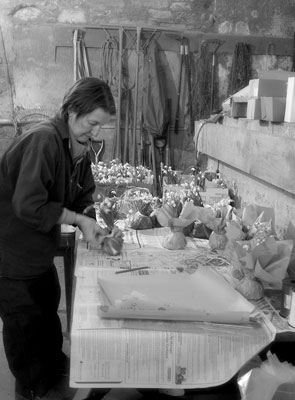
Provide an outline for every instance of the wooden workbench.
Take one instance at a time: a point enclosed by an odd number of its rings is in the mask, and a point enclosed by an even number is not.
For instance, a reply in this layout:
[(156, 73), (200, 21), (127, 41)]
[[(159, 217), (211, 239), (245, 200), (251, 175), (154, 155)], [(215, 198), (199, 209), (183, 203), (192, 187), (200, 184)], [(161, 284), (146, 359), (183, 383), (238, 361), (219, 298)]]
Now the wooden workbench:
[[(279, 237), (283, 238), (289, 222), (295, 220), (295, 182), (294, 178), (295, 164), (295, 123), (274, 123), (265, 121), (251, 120), (244, 118), (236, 118), (224, 117), (222, 123), (205, 123), (196, 138), (196, 150), (208, 156), (208, 166), (214, 171), (218, 168), (231, 187), (237, 190), (237, 207), (245, 204), (256, 204), (273, 208), (275, 212), (276, 219), (275, 223), (276, 231)], [(200, 124), (196, 122), (196, 135)]]

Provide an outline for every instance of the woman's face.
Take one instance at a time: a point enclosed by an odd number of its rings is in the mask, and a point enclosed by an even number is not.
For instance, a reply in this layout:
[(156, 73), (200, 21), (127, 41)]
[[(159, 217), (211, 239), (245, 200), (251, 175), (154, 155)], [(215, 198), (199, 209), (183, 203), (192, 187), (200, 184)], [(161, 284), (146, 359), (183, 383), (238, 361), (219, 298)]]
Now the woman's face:
[(93, 111), (83, 116), (77, 118), (77, 113), (73, 112), (70, 113), (68, 122), (70, 133), (77, 141), (84, 144), (90, 139), (96, 140), (98, 137), (100, 129), (103, 125), (108, 123), (110, 121), (111, 115), (107, 112), (100, 108), (98, 108)]

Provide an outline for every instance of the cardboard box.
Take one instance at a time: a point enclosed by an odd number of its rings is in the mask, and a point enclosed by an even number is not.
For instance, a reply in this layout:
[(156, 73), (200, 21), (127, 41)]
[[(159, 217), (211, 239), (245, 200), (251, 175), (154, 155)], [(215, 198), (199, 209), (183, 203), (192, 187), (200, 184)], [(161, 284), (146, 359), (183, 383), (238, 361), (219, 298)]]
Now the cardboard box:
[[(249, 96), (249, 86), (247, 86), (235, 93), (231, 96), (229, 97), (230, 107), (231, 117), (236, 118), (240, 118), (238, 117), (244, 118), (246, 117), (247, 109), (247, 103)], [(224, 103), (223, 106), (224, 108)]]
[[(228, 188), (220, 188), (222, 187), (215, 185), (217, 184), (213, 184), (208, 187), (206, 183), (206, 187), (205, 191), (199, 191), (199, 193), (202, 199), (203, 203), (208, 205), (212, 205), (219, 202), (220, 201), (225, 198), (229, 198), (228, 192)], [(180, 195), (186, 190), (183, 186), (177, 185), (170, 185), (164, 184), (163, 187), (163, 199), (165, 198), (166, 194), (166, 192), (170, 192), (172, 191)]]
[(237, 92), (233, 93), (231, 97), (238, 98), (242, 98), (246, 99), (243, 101), (247, 101), (247, 100), (249, 97), (249, 85), (246, 86)]
[(207, 189), (203, 192), (200, 192), (201, 197), (204, 204), (210, 205), (214, 205), (216, 203), (220, 202), (222, 199), (229, 198), (228, 192), (228, 188), (215, 188), (211, 187), (209, 188), (205, 188)]
[(262, 71), (258, 71), (258, 78), (261, 79), (283, 80), (288, 81), (288, 78), (291, 77), (295, 77), (295, 72), (288, 71), (270, 70), (260, 70)]
[(249, 81), (249, 98), (270, 97), (286, 97), (287, 93), (287, 81), (285, 80), (273, 79), (275, 80), (269, 79), (253, 79)]
[(247, 119), (258, 120), (262, 119), (261, 118), (261, 102), (260, 98), (258, 99), (252, 98), (254, 99), (249, 99), (247, 105)]
[(284, 120), (285, 115), (286, 99), (285, 97), (261, 97), (261, 120), (276, 122), (283, 122)]
[(286, 122), (295, 122), (295, 77), (290, 77), (288, 80), (287, 93), (286, 100), (286, 104), (284, 120)]
[(241, 117), (242, 118), (246, 118), (247, 114), (247, 103), (248, 99), (247, 98), (239, 97), (232, 97), (231, 100), (231, 115), (233, 118), (237, 118)]

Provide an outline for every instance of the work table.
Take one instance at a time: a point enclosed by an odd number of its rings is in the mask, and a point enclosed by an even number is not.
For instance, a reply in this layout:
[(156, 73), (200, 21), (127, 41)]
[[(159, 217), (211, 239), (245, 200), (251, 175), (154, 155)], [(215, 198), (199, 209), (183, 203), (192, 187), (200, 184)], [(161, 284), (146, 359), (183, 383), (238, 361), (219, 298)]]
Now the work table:
[[(71, 368), (70, 385), (79, 388), (133, 387), (138, 388), (201, 388), (221, 385), (231, 379), (246, 362), (274, 340), (275, 330), (267, 318), (262, 318), (261, 324), (241, 326), (205, 323), (137, 320), (103, 319), (99, 316), (98, 310), (101, 303), (101, 295), (98, 283), (99, 277), (109, 277), (117, 271), (148, 265), (149, 269), (134, 271), (133, 274), (163, 274), (178, 273), (188, 267), (195, 265), (218, 264), (226, 261), (209, 251), (207, 240), (188, 238), (188, 245), (186, 249), (177, 251), (166, 250), (161, 247), (161, 239), (167, 232), (166, 227), (142, 231), (125, 231), (123, 252), (120, 256), (112, 257), (103, 255), (99, 249), (88, 250), (84, 240), (78, 240), (76, 264), (76, 285), (71, 333)], [(266, 302), (262, 306), (268, 308), (271, 304)]]

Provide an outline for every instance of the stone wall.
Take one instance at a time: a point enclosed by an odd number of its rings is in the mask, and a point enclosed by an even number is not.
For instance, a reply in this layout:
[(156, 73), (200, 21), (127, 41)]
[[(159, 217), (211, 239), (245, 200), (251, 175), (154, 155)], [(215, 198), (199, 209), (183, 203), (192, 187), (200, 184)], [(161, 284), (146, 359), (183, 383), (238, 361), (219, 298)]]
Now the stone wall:
[[(37, 113), (41, 118), (54, 112), (58, 107), (65, 91), (73, 81), (73, 51), (71, 47), (71, 32), (76, 28), (94, 28), (104, 26), (124, 26), (166, 30), (173, 32), (179, 37), (188, 33), (196, 55), (198, 57), (198, 47), (207, 35), (214, 35), (227, 41), (229, 37), (237, 37), (247, 41), (250, 37), (270, 38), (270, 45), (252, 58), (253, 74), (259, 69), (290, 69), (292, 62), (292, 49), (290, 45), (295, 27), (295, 1), (269, 0), (265, 2), (258, 2), (254, 0), (151, 0), (147, 1), (139, 0), (55, 0), (39, 1), (1, 0), (0, 17), (0, 155), (16, 133), (13, 124), (30, 118), (26, 115)], [(183, 169), (194, 163), (194, 148), (192, 138), (184, 131), (173, 143), (174, 149), (175, 168)], [(217, 65), (219, 102), (226, 97), (228, 89), (228, 79), (232, 56), (232, 48), (223, 48), (218, 55)], [(176, 92), (179, 56), (178, 52), (167, 51), (165, 67), (170, 78), (169, 85)], [(98, 73), (99, 54), (96, 48), (89, 49), (93, 70)], [(272, 43), (277, 37), (288, 40), (288, 49), (274, 48)], [(112, 148), (111, 143), (114, 136), (114, 129), (108, 129), (104, 136), (109, 139), (108, 148)], [(109, 152), (105, 157), (112, 157)], [(10, 120), (11, 126), (6, 124)]]

